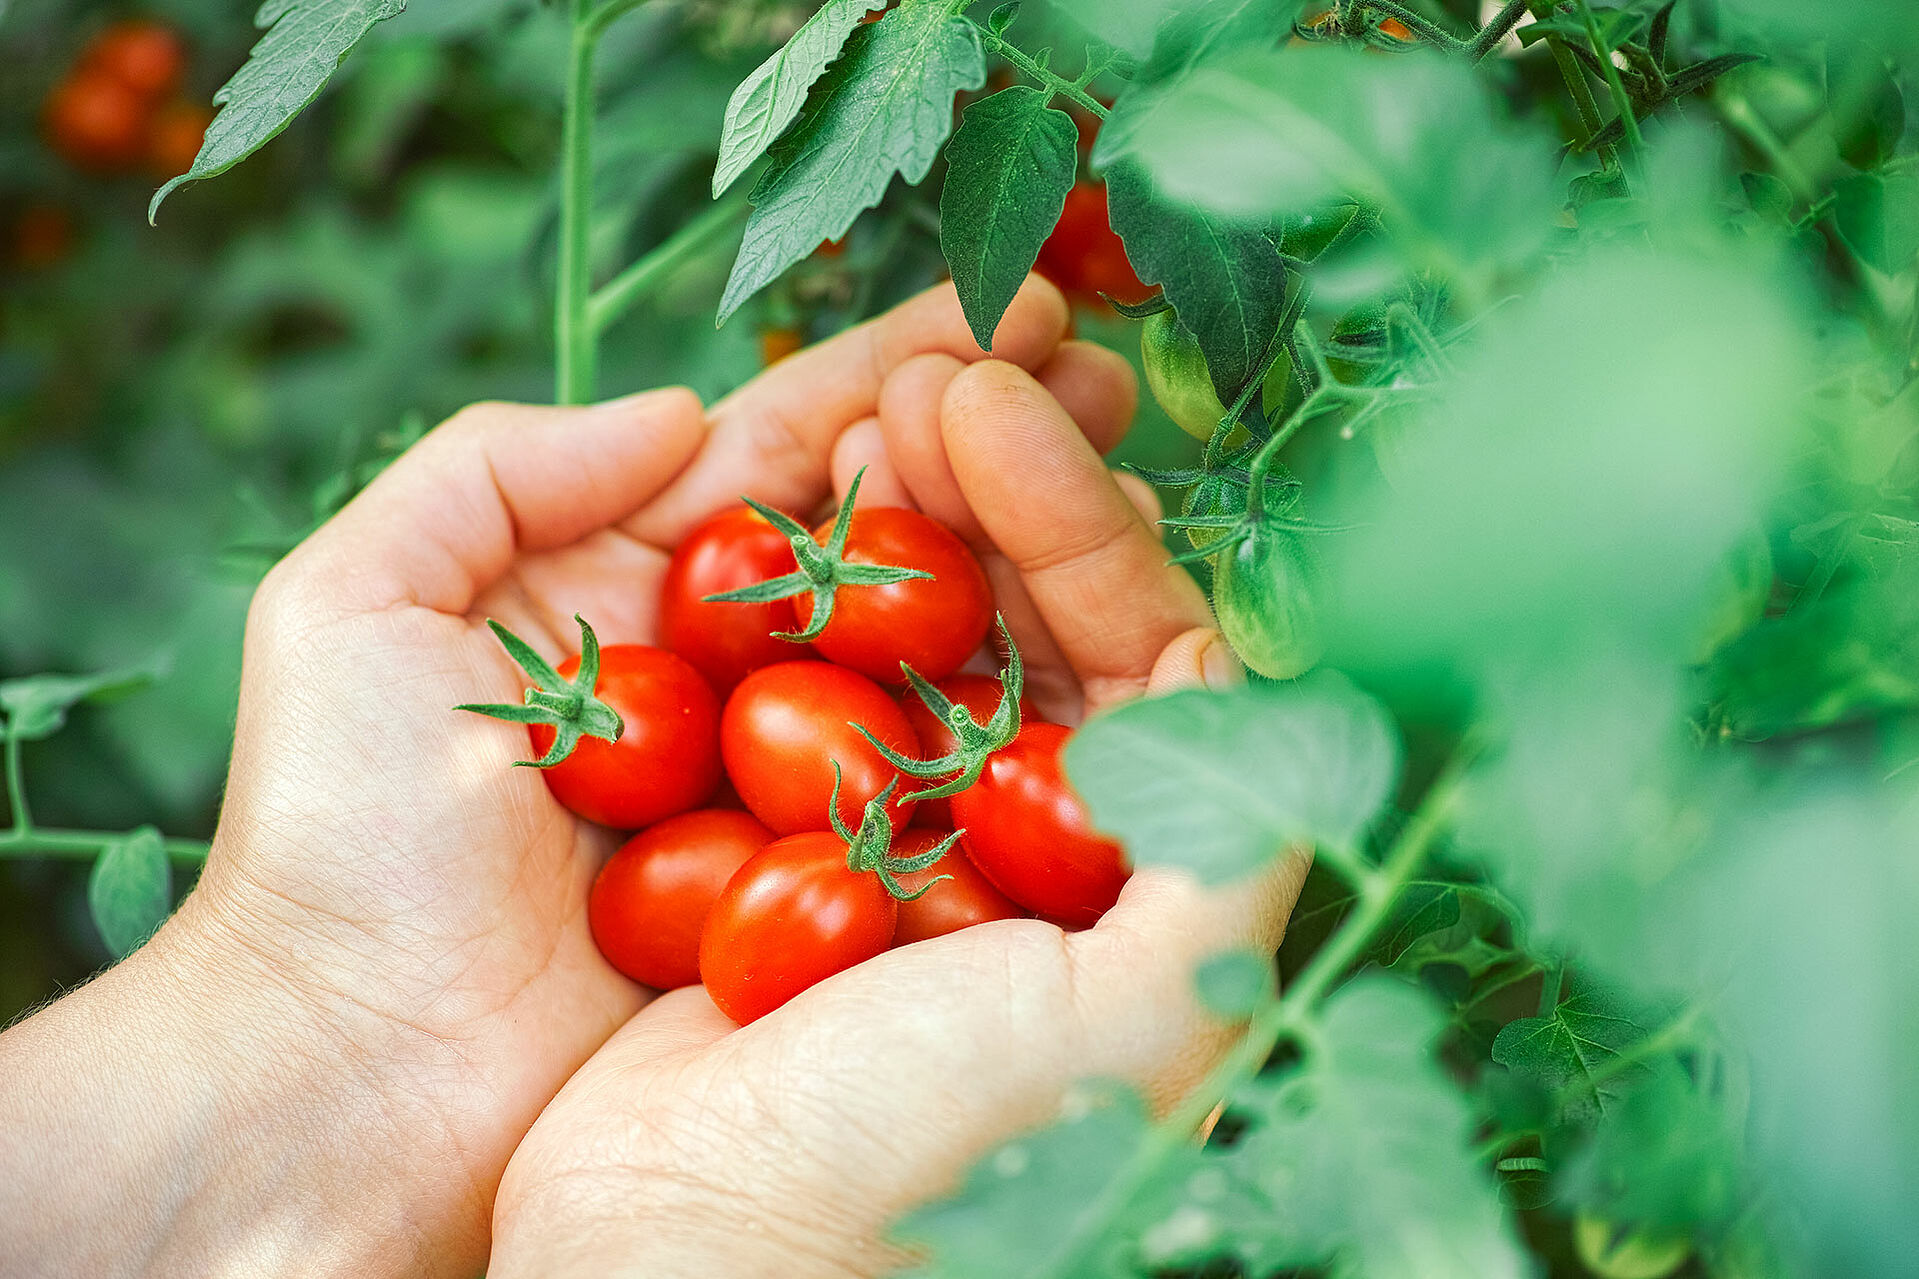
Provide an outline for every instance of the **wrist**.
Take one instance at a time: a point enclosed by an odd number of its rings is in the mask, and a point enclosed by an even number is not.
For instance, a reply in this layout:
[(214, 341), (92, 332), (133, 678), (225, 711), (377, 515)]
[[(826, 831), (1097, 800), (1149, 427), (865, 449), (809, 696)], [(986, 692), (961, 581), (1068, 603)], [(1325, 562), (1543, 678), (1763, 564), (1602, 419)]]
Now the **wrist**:
[[(418, 1274), (475, 1270), (484, 1253), (484, 1205), (473, 1201), (448, 1209), (445, 1167), (408, 1179), (415, 1160), (440, 1148), (425, 1116), (400, 1114), (374, 1085), (374, 1067), (389, 1068), (380, 1041), (281, 974), (196, 891), (173, 920), (124, 963), (0, 1037), (0, 1073), (9, 1080), (0, 1115), (8, 1149), (0, 1153), (0, 1217), (11, 1224), (0, 1244), (0, 1273), (237, 1275)], [(438, 1203), (416, 1202), (419, 1186), (435, 1190)]]

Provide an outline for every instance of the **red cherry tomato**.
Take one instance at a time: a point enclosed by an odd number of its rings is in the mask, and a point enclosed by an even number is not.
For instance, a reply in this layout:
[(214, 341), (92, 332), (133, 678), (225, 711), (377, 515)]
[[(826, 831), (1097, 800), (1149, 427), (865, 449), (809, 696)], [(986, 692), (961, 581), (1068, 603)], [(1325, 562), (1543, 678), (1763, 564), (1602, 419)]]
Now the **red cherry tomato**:
[(700, 943), (699, 975), (718, 1008), (743, 1025), (765, 1015), (820, 981), (886, 951), (894, 936), (898, 907), (876, 875), (849, 869), (845, 843), (831, 833), (815, 831), (792, 835), (766, 846), (733, 875), (712, 906)]
[(674, 551), (661, 590), (661, 625), (664, 644), (693, 664), (719, 693), (726, 694), (751, 671), (771, 664), (812, 656), (810, 647), (773, 638), (772, 632), (793, 630), (792, 606), (785, 600), (759, 604), (706, 602), (704, 597), (793, 572), (796, 564), (787, 538), (757, 513), (743, 506), (727, 509), (692, 530)]
[(102, 72), (82, 70), (58, 84), (45, 103), (44, 126), (49, 144), (66, 162), (83, 171), (105, 173), (136, 167), (145, 153), (149, 117), (146, 103), (140, 96), (117, 79)]
[(1105, 185), (1081, 181), (1069, 192), (1059, 222), (1040, 251), (1036, 268), (1065, 292), (1095, 303), (1102, 292), (1128, 304), (1144, 301), (1154, 290), (1140, 281), (1127, 256), (1121, 238), (1112, 230), (1108, 217)]
[(1129, 874), (1121, 847), (1093, 832), (1084, 808), (1064, 776), (1059, 754), (1072, 731), (1061, 725), (1037, 723), (1024, 726), (1013, 742), (990, 757), (977, 784), (951, 798), (955, 824), (966, 831), (961, 843), (975, 864), (1008, 898), (1037, 913), (1065, 924), (1089, 925), (1114, 903)]
[[(815, 660), (768, 665), (744, 678), (727, 702), (721, 718), (721, 748), (727, 771), (747, 809), (779, 835), (827, 829), (836, 760), (843, 774), (838, 815), (849, 828), (857, 828), (866, 802), (878, 796), (897, 773), (850, 725), (857, 722), (898, 754), (918, 758), (919, 746), (901, 708), (883, 688), (854, 671)], [(894, 801), (889, 810), (896, 830), (910, 821), (911, 805)]]
[[(919, 898), (898, 902), (898, 918), (893, 945), (898, 946), (945, 935), (987, 921), (1024, 917), (1020, 908), (992, 885), (957, 846), (927, 870), (897, 874), (900, 886), (911, 893), (943, 875), (951, 877), (934, 884)], [(895, 855), (903, 859), (925, 854), (952, 832), (921, 827), (899, 833), (892, 844)]]
[[(905, 660), (926, 679), (939, 679), (954, 672), (982, 645), (993, 618), (991, 591), (983, 569), (966, 544), (939, 522), (918, 512), (899, 508), (857, 508), (852, 516), (843, 558), (850, 563), (881, 564), (921, 570), (934, 576), (884, 585), (844, 586), (837, 591), (833, 616), (813, 645), (824, 657), (885, 683), (903, 683), (900, 663)], [(812, 595), (803, 593), (792, 600), (794, 617), (802, 630), (812, 620)], [(823, 544), (832, 531), (828, 524), (815, 532)]]
[[(604, 646), (595, 694), (621, 716), (625, 728), (617, 743), (585, 735), (565, 761), (541, 771), (551, 792), (565, 807), (588, 820), (619, 829), (635, 830), (705, 803), (715, 790), (720, 770), (718, 699), (696, 670), (677, 655), (641, 644)], [(527, 725), (535, 754), (542, 757), (554, 742), (555, 730), (551, 725)], [(569, 679), (579, 670), (577, 655), (557, 668)]]
[[(964, 705), (979, 724), (986, 724), (998, 707), (1004, 690), (998, 681), (986, 676), (961, 673), (934, 682), (937, 688), (956, 704)], [(920, 744), (922, 758), (933, 759), (950, 754), (957, 747), (957, 740), (950, 728), (910, 690), (901, 695), (901, 704), (909, 724)], [(920, 826), (954, 829), (949, 798), (917, 801), (913, 820)], [(1028, 698), (1022, 697), (1020, 701), (1021, 725), (1038, 722), (1039, 714)], [(921, 789), (932, 788), (939, 783), (935, 780), (916, 784)]]
[(146, 155), (147, 169), (157, 178), (166, 179), (187, 172), (200, 152), (214, 113), (209, 109), (193, 103), (178, 102), (167, 105), (155, 118), (149, 134)]
[(631, 979), (662, 990), (699, 983), (699, 944), (705, 921), (717, 896), (740, 866), (776, 838), (771, 831), (745, 812), (703, 808), (668, 818), (633, 837), (602, 867), (588, 898), (588, 920), (595, 942), (608, 962)]
[(186, 65), (186, 51), (179, 37), (167, 26), (147, 20), (127, 20), (109, 26), (91, 41), (82, 56), (82, 64), (86, 69), (110, 75), (135, 93), (150, 101), (164, 98), (178, 88)]

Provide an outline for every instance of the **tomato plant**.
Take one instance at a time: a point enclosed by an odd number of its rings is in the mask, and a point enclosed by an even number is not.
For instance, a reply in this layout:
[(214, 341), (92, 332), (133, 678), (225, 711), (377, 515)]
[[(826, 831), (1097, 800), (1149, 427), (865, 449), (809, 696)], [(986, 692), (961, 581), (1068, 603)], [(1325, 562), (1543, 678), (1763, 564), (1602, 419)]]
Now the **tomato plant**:
[(1059, 755), (1072, 731), (1060, 725), (1037, 723), (1025, 726), (1011, 743), (989, 757), (976, 783), (951, 797), (953, 823), (963, 831), (962, 847), (970, 859), (1000, 891), (1025, 908), (1050, 919), (1073, 925), (1090, 925), (1113, 904), (1130, 873), (1121, 847), (1093, 830), (1085, 808), (1066, 777)]
[[(1163, 1115), (1120, 1090), (992, 1153), (946, 1205), (899, 1224), (930, 1279), (1302, 1271), (1447, 1279), (1672, 1272), (1712, 1279), (1905, 1275), (1919, 1242), (1897, 1187), (1916, 1182), (1907, 920), (1918, 908), (1906, 853), (1919, 734), (1919, 480), (1913, 391), (1919, 192), (1907, 111), (1919, 34), (1909, 3), (1677, 0), (1132, 4), (1038, 0), (1017, 11), (904, 0), (881, 14), (847, 4), (440, 5), (295, 0), (262, 35), (210, 0), (169, 0), (165, 30), (96, 57), (87, 33), (125, 30), (111, 5), (14, 2), (0, 31), (0, 222), (10, 233), (0, 297), (0, 669), (13, 823), (0, 836), (0, 1016), (32, 1006), (148, 936), (206, 853), (224, 771), (244, 596), (223, 573), (262, 568), (461, 402), (500, 396), (577, 403), (674, 382), (717, 404), (760, 367), (949, 275), (983, 350), (1030, 267), (1072, 293), (1079, 334), (1139, 356), (1156, 402), (1113, 459), (1150, 479), (1251, 685), (1117, 706), (1075, 729), (1062, 750), (1074, 832), (1220, 887), (1276, 874), (1284, 849), (1311, 844), (1315, 867), (1278, 955), (1222, 955), (1199, 970), (1197, 993), (1243, 1036), (1222, 1070)], [(913, 692), (892, 719), (903, 646), (941, 638), (906, 627), (830, 719), (792, 690), (757, 792), (820, 831), (838, 759), (849, 797), (967, 787), (910, 812), (927, 823), (984, 801), (1021, 738), (1061, 736), (1013, 697), (908, 656), (972, 729), (956, 733)], [(686, 588), (661, 635), (721, 691), (827, 650), (769, 637), (832, 621), (811, 577), (793, 598), (688, 606), (795, 572), (792, 532), (741, 512), (767, 560)], [(153, 644), (191, 657), (137, 700), (114, 702), (128, 675), (11, 678), (48, 667), (119, 662)], [(894, 879), (932, 891), (896, 911), (895, 942), (969, 876), (954, 854)], [(612, 749), (572, 667), (535, 691), (571, 703), (579, 756)], [(849, 582), (830, 596), (839, 619), (925, 580)], [(847, 507), (846, 567), (912, 571), (904, 553), (855, 554), (866, 513)], [(190, 128), (198, 68), (232, 73), (210, 127)], [(180, 169), (140, 227), (133, 173)], [(842, 726), (868, 727), (902, 766)]]
[(609, 963), (637, 982), (663, 990), (698, 983), (700, 936), (712, 904), (737, 869), (777, 837), (749, 814), (730, 809), (700, 809), (670, 817), (642, 831), (619, 848), (597, 875), (588, 899), (588, 917), (594, 940)]
[[(780, 835), (822, 830), (828, 823), (836, 783), (835, 768), (843, 775), (837, 817), (849, 823), (894, 780), (895, 772), (861, 729), (894, 751), (916, 756), (920, 748), (901, 708), (881, 686), (854, 671), (822, 662), (794, 661), (761, 668), (747, 676), (728, 698), (720, 721), (720, 746), (728, 773), (748, 810)], [(897, 827), (908, 825), (912, 802), (896, 796), (890, 806)]]
[(707, 597), (791, 572), (795, 560), (786, 535), (755, 511), (735, 508), (718, 513), (690, 532), (675, 549), (661, 588), (660, 625), (664, 644), (696, 666), (718, 692), (729, 693), (751, 670), (807, 655), (807, 649), (776, 637), (792, 625), (791, 607), (783, 601), (748, 603), (709, 601)]

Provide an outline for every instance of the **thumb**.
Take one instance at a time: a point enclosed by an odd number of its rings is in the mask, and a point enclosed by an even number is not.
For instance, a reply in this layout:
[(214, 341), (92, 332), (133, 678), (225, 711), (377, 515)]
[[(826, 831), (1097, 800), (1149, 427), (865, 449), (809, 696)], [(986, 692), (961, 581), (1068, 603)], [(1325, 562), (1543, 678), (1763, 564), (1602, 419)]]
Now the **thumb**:
[(1189, 688), (1205, 688), (1216, 692), (1238, 686), (1245, 678), (1244, 668), (1221, 634), (1210, 627), (1197, 627), (1184, 632), (1168, 643), (1155, 660), (1147, 683), (1146, 696), (1158, 696)]

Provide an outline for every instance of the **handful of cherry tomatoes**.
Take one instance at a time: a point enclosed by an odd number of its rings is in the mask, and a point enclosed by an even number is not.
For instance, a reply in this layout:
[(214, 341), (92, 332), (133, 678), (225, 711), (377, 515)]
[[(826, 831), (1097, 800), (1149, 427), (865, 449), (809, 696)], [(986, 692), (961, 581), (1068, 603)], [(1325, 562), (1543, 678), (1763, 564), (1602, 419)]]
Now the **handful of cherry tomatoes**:
[(602, 868), (587, 902), (591, 931), (606, 960), (635, 981), (663, 989), (702, 982), (719, 1008), (744, 1025), (811, 986), (886, 950), (996, 920), (1036, 915), (1071, 927), (1092, 924), (1115, 900), (1128, 875), (1121, 847), (1094, 832), (1059, 763), (1070, 729), (1040, 721), (1023, 695), (1023, 666), (1009, 635), (1000, 679), (960, 670), (984, 648), (995, 617), (987, 576), (963, 541), (935, 519), (903, 508), (856, 509), (857, 479), (835, 521), (815, 530), (757, 502), (713, 516), (680, 543), (664, 578), (659, 614), (663, 647), (600, 644), (582, 619), (582, 653), (554, 669), (505, 628), (493, 628), (535, 683), (522, 704), (461, 707), (526, 725), (550, 791), (580, 817), (635, 833)]
[(200, 149), (213, 113), (179, 95), (188, 60), (185, 46), (172, 28), (153, 20), (129, 19), (106, 27), (87, 44), (68, 73), (50, 92), (44, 106), (44, 125), (49, 146), (73, 167), (89, 173), (112, 174), (144, 170), (156, 178), (166, 179), (188, 170)]

